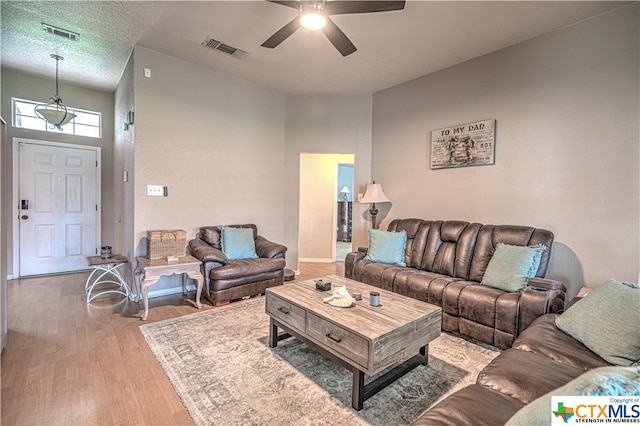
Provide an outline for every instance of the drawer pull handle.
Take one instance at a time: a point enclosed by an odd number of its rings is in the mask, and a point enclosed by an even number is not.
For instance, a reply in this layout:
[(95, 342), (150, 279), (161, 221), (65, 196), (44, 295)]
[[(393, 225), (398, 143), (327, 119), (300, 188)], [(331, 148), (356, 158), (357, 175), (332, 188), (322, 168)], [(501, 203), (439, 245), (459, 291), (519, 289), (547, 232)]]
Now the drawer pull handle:
[(336, 342), (336, 343), (340, 343), (341, 342), (341, 338), (339, 337), (334, 337), (331, 333), (327, 333), (326, 336), (327, 337), (332, 340)]
[(279, 311), (285, 314), (289, 314), (289, 310), (283, 307), (281, 307), (277, 309), (279, 310)]

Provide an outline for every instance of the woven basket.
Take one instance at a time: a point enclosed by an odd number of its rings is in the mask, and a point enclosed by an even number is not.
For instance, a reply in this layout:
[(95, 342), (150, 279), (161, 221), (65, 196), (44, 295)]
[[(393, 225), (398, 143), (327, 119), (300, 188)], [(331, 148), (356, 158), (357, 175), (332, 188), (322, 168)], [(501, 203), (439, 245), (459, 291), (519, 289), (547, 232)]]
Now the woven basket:
[(186, 255), (186, 248), (187, 244), (186, 237), (186, 231), (182, 230), (168, 230), (159, 230), (147, 231), (147, 257), (150, 259), (160, 259), (172, 256), (182, 257)]

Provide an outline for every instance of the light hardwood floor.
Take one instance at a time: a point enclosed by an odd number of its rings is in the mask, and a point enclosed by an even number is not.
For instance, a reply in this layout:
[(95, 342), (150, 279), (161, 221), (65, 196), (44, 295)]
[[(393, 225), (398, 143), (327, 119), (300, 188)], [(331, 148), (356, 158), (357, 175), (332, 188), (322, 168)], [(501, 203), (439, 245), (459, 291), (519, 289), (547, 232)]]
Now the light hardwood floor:
[[(87, 304), (84, 292), (84, 286), (88, 272), (14, 280), (8, 283), (8, 345), (1, 357), (1, 425), (192, 425), (189, 416), (139, 330), (143, 304), (129, 301), (118, 295), (104, 295)], [(151, 299), (148, 323), (197, 312), (193, 305), (194, 291), (185, 298), (181, 294)], [(300, 263), (300, 273), (293, 282), (333, 273), (344, 276), (344, 263)], [(216, 309), (206, 302), (203, 297), (203, 310)]]

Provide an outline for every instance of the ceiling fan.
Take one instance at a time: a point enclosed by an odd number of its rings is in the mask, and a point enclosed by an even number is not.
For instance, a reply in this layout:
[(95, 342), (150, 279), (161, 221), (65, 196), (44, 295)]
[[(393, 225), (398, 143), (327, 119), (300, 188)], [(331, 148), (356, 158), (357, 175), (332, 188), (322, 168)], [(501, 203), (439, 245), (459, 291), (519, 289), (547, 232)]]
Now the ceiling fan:
[(349, 39), (329, 17), (333, 15), (392, 11), (404, 9), (405, 4), (404, 0), (383, 1), (379, 0), (367, 1), (335, 1), (315, 0), (311, 1), (301, 0), (282, 1), (276, 0), (267, 0), (267, 1), (299, 10), (299, 15), (267, 39), (261, 46), (268, 48), (275, 48), (302, 26), (312, 30), (321, 30), (338, 51), (345, 57), (358, 50)]

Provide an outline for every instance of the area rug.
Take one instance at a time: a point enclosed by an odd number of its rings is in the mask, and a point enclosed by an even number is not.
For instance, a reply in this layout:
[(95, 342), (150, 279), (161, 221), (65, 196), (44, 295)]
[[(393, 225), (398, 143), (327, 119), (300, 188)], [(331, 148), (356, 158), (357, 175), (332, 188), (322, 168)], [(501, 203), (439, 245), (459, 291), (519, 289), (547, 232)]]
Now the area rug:
[(401, 425), (410, 423), (438, 400), (458, 389), (474, 382), (479, 371), (500, 353), (493, 348), (477, 345), (461, 338), (444, 333), (429, 345), (429, 365), (418, 367), (365, 402), (363, 410), (357, 411), (351, 407), (351, 373), (294, 338), (283, 340), (273, 349), (268, 347), (269, 318), (264, 311), (264, 296), (219, 308), (141, 326), (141, 331), (189, 413), (195, 425), (349, 425)]

